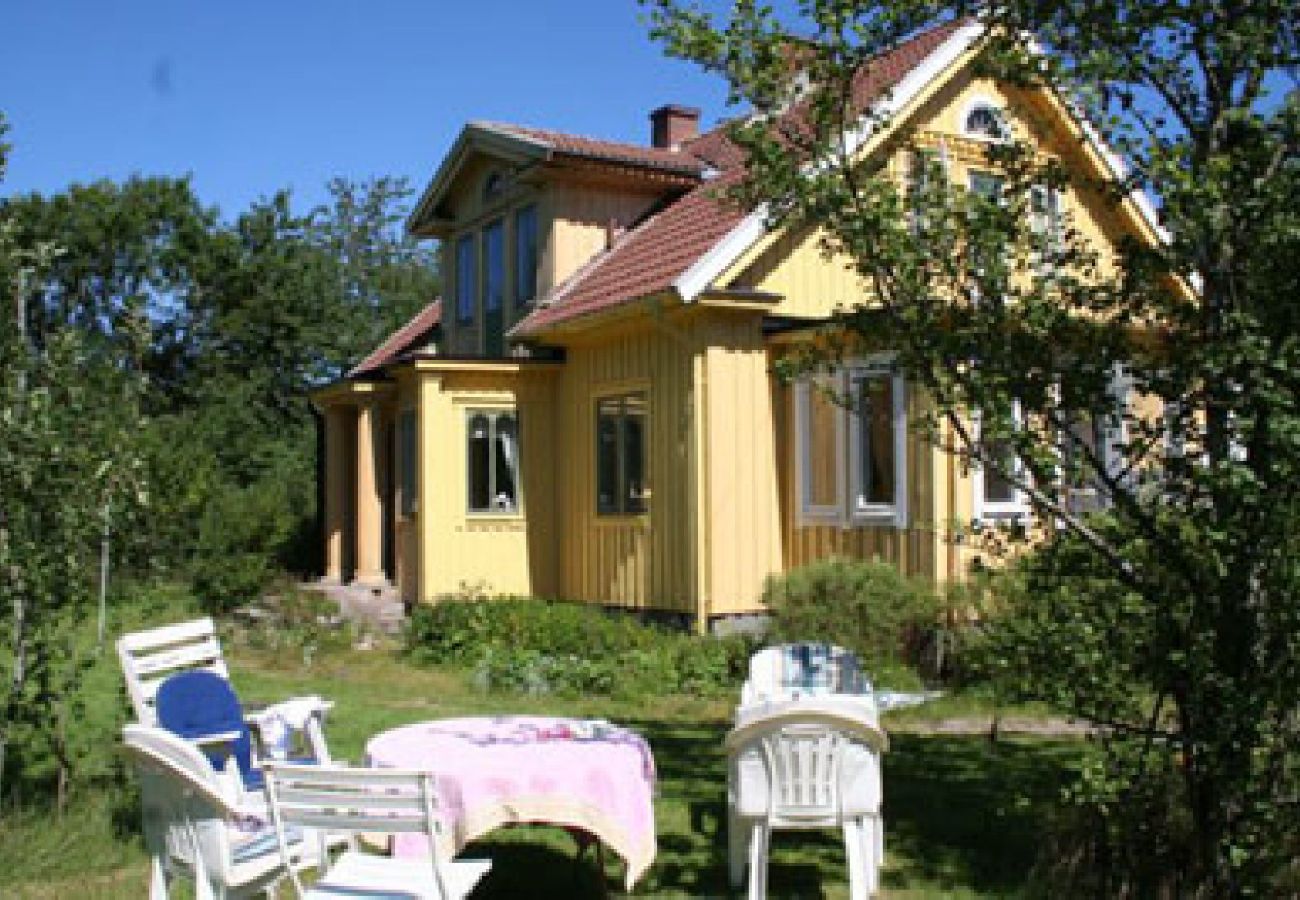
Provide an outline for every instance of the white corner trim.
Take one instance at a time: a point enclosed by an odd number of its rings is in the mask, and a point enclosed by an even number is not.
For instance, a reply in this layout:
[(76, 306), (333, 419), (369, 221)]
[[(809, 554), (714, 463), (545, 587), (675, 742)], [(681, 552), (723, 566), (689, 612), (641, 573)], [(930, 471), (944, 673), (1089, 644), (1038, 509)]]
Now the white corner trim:
[[(1082, 106), (1075, 97), (1059, 90), (1056, 95), (1069, 115), (1073, 115), (1089, 145), (1101, 158), (1116, 181), (1124, 182), (1129, 177), (1129, 167), (1123, 158), (1111, 148), (1084, 113)], [(1150, 195), (1142, 187), (1135, 187), (1128, 195), (1145, 221), (1162, 242), (1169, 243), (1173, 238), (1162, 224)], [(1042, 57), (1046, 53), (1037, 39), (1029, 35), (1027, 41), (1029, 54)]]
[[(1094, 126), (1076, 109), (1074, 113), (1089, 143), (1107, 165), (1113, 178), (1119, 182), (1125, 181), (1129, 175), (1128, 165), (1104, 140)], [(1148, 193), (1142, 187), (1135, 187), (1128, 194), (1143, 218), (1163, 243), (1172, 242), (1172, 237), (1166, 228), (1160, 223), (1158, 214)]]
[(675, 280), (673, 285), (685, 303), (691, 303), (704, 291), (750, 247), (762, 237), (766, 230), (767, 205), (765, 204), (749, 214), (725, 236)]
[[(887, 121), (914, 100), (926, 86), (966, 52), (985, 32), (984, 25), (973, 23), (958, 29), (897, 84), (884, 99), (878, 101), (864, 117), (864, 124), (844, 134), (848, 154), (854, 154), (875, 134), (883, 119)], [(766, 206), (762, 206), (751, 213), (674, 281), (673, 285), (685, 303), (691, 303), (765, 233)]]

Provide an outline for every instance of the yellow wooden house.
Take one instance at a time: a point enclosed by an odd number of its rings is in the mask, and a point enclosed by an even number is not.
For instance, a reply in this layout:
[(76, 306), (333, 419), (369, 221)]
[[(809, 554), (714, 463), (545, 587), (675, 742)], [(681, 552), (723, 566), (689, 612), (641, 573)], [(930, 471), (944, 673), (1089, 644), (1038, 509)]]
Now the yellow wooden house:
[[(439, 239), (446, 293), (340, 381), (313, 394), (326, 427), (326, 580), (393, 587), (411, 604), (465, 591), (555, 597), (680, 615), (703, 628), (716, 618), (756, 612), (765, 577), (831, 555), (888, 559), (904, 571), (942, 581), (961, 576), (972, 552), (953, 538), (952, 523), (1020, 515), (1025, 503), (1008, 484), (965, 467), (912, 435), (907, 425), (925, 399), (877, 359), (845, 365), (839, 386), (865, 400), (857, 413), (836, 405), (806, 384), (786, 385), (772, 375), (773, 360), (796, 342), (809, 339), (836, 309), (861, 304), (865, 287), (843, 262), (823, 257), (814, 234), (768, 231), (761, 212), (746, 213), (718, 200), (718, 188), (739, 175), (740, 154), (720, 130), (699, 134), (697, 110), (670, 105), (653, 112), (650, 145), (638, 146), (491, 122), (467, 124), (425, 191), (407, 224), (414, 235)], [(956, 22), (921, 34), (880, 58), (860, 90), (862, 103), (883, 102), (918, 141), (942, 145), (951, 177), (978, 185), (988, 143), (1009, 126), (1070, 165), (1113, 176), (1121, 164), (1055, 96), (1009, 89), (972, 74), (980, 27)], [(1158, 240), (1155, 213), (1141, 197), (1121, 203), (1077, 191), (1051, 200), (1101, 243), (1129, 235)], [(902, 178), (911, 153), (883, 132), (864, 136), (860, 153), (881, 153)]]

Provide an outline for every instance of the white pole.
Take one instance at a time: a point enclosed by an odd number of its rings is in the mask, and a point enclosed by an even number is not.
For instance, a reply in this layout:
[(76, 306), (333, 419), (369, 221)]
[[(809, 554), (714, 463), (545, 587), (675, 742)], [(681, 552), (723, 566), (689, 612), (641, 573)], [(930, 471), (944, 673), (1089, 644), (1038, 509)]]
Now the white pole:
[(106, 628), (106, 599), (109, 571), (110, 537), (110, 506), (107, 502), (103, 508), (103, 524), (101, 542), (100, 576), (98, 618), (98, 651), (102, 653)]

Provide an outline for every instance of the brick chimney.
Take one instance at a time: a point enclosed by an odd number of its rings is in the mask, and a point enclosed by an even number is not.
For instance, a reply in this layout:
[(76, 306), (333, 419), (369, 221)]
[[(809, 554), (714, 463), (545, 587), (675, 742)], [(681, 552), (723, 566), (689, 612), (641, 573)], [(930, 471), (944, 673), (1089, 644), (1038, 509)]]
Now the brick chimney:
[(675, 150), (684, 142), (697, 136), (700, 109), (673, 104), (667, 104), (653, 111), (650, 115), (652, 126), (651, 145), (656, 148)]

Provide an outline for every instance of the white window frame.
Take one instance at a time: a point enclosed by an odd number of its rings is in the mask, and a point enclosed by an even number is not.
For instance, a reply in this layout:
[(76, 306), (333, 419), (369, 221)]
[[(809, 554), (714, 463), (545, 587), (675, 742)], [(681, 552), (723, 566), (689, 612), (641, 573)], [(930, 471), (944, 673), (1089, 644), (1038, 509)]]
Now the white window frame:
[[(522, 461), (519, 457), (521, 440), (521, 421), (518, 409), (514, 407), (475, 406), (464, 409), (465, 495), (466, 514), (471, 517), (518, 517), (524, 515), (524, 503), (522, 479)], [(512, 418), (514, 425), (516, 459), (512, 463), (507, 459), (507, 465), (512, 469), (515, 493), (513, 505), (509, 507), (497, 507), (494, 492), (496, 477), (496, 441), (498, 420), (504, 417)], [(488, 447), (489, 508), (475, 508), (472, 502), (470, 478), (472, 473), (471, 446), (473, 421), (478, 416), (487, 417), (489, 425)]]
[[(867, 526), (906, 527), (908, 519), (908, 485), (907, 448), (908, 431), (906, 383), (901, 374), (892, 371), (892, 355), (881, 355), (849, 363), (832, 374), (802, 379), (795, 383), (795, 464), (797, 505), (800, 525), (834, 524), (842, 527)], [(887, 369), (892, 379), (895, 482), (895, 499), (893, 504), (857, 504), (861, 486), (862, 421), (859, 412), (842, 405), (846, 397), (856, 403), (856, 385), (866, 376), (877, 374)], [(835, 456), (835, 498), (832, 504), (813, 504), (809, 491), (812, 472), (810, 453), (810, 413), (812, 392), (830, 390), (837, 399), (834, 440)]]
[[(1007, 143), (1012, 137), (1009, 119), (1003, 107), (990, 97), (982, 95), (971, 98), (963, 107), (961, 111), (959, 125), (960, 133), (963, 137), (988, 143)], [(1001, 134), (996, 137), (969, 130), (968, 125), (971, 115), (979, 109), (988, 109), (993, 113), (1000, 126)]]
[[(1013, 484), (1013, 499), (1009, 501), (999, 501), (987, 500), (985, 492), (985, 467), (981, 460), (972, 460), (973, 509), (975, 520), (982, 522), (997, 522), (1027, 518), (1030, 513), (1027, 493)], [(1024, 427), (1024, 417), (1020, 401), (1013, 401), (1012, 412), (1014, 427), (1018, 429)], [(1025, 476), (1023, 463), (1017, 454), (1013, 476), (1022, 480)], [(974, 418), (974, 427), (978, 440), (981, 430), (981, 417), (977, 414)]]
[(907, 523), (907, 431), (908, 427), (905, 379), (893, 369), (890, 357), (878, 357), (861, 364), (849, 367), (846, 374), (851, 398), (855, 404), (859, 396), (858, 386), (865, 379), (883, 374), (890, 378), (892, 401), (891, 417), (893, 437), (894, 469), (894, 499), (892, 504), (862, 502), (863, 417), (859, 409), (848, 410), (849, 429), (848, 482), (849, 517), (854, 523), (888, 525), (901, 528)]

